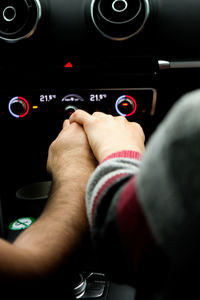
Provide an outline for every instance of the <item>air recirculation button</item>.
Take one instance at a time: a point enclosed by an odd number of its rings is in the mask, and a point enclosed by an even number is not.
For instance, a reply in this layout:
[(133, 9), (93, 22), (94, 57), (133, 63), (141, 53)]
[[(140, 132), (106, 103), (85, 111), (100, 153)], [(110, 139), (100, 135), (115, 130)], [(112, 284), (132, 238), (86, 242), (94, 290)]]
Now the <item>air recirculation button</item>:
[(150, 9), (148, 0), (93, 0), (91, 4), (91, 15), (93, 22), (98, 30), (105, 36), (111, 39), (120, 40), (127, 39), (136, 34), (140, 32), (143, 28), (149, 15)]
[(0, 38), (5, 40), (9, 42), (15, 42), (22, 39), (26, 38), (33, 34), (41, 17), (41, 8), (39, 0), (2, 0), (0, 3)]

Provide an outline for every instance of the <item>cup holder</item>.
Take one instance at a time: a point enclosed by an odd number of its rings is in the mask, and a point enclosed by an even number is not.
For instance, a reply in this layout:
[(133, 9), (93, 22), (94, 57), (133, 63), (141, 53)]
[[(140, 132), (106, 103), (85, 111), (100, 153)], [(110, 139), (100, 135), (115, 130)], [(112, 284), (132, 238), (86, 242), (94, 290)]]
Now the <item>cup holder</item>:
[(43, 182), (39, 182), (28, 185), (21, 188), (16, 192), (16, 197), (21, 200), (27, 200), (33, 201), (42, 200), (46, 200), (48, 197), (50, 190), (52, 181), (45, 181)]
[(16, 191), (16, 197), (19, 205), (18, 206), (18, 210), (20, 210), (25, 213), (27, 212), (27, 213), (31, 215), (36, 216), (40, 214), (48, 198), (50, 192), (51, 186), (52, 181), (45, 181), (41, 182), (38, 182), (31, 184), (25, 186)]

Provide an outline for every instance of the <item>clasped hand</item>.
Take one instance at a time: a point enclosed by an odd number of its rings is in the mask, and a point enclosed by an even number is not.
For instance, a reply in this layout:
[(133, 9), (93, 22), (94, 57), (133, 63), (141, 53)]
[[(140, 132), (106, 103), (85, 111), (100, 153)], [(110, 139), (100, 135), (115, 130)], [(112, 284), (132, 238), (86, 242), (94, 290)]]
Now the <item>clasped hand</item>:
[(99, 112), (96, 112), (91, 115), (83, 110), (76, 110), (71, 116), (69, 120), (65, 120), (62, 131), (60, 133), (50, 146), (47, 164), (47, 170), (52, 174), (53, 180), (64, 183), (65, 181), (76, 177), (76, 180), (87, 181), (96, 167), (97, 163), (101, 163), (106, 157), (115, 152), (123, 150), (133, 150), (142, 153), (145, 148), (144, 144), (145, 138), (143, 130), (139, 124), (134, 122), (130, 122), (125, 118), (120, 116), (116, 117)]

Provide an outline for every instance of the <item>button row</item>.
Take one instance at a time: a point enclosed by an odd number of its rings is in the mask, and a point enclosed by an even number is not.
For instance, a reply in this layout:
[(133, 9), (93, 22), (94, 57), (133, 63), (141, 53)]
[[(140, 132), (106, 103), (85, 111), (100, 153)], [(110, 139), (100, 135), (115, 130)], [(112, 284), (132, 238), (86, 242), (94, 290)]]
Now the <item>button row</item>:
[[(137, 108), (137, 103), (135, 99), (131, 96), (127, 95), (121, 95), (117, 100), (115, 104), (115, 108), (117, 113), (122, 116), (127, 117), (131, 116), (136, 112)], [(12, 98), (9, 102), (8, 108), (11, 115), (16, 118), (23, 118), (27, 116), (30, 110), (30, 106), (28, 101), (25, 98), (18, 96)], [(64, 109), (65, 117), (69, 118), (72, 113), (78, 109), (78, 107), (74, 105), (69, 104), (67, 105), (66, 105)], [(33, 106), (33, 110), (34, 109), (38, 108), (38, 106)]]

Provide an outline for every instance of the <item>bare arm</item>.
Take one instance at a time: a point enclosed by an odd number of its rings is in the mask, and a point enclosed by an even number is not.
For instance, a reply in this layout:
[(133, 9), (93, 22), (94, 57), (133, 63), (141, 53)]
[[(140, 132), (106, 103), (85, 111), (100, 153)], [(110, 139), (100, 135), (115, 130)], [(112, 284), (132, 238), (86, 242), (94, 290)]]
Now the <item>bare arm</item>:
[(94, 169), (95, 165), (94, 159), (90, 151), (86, 137), (81, 126), (76, 124), (70, 125), (65, 121), (65, 126), (57, 138), (50, 147), (47, 166), (48, 170), (52, 175), (53, 180), (52, 191), (45, 209), (39, 219), (30, 227), (19, 236), (13, 244), (0, 240), (0, 279), (11, 278), (32, 278), (43, 277), (50, 273), (54, 272), (71, 254), (74, 249), (78, 246), (88, 228), (85, 212), (85, 203), (84, 203), (86, 184), (90, 175)]

